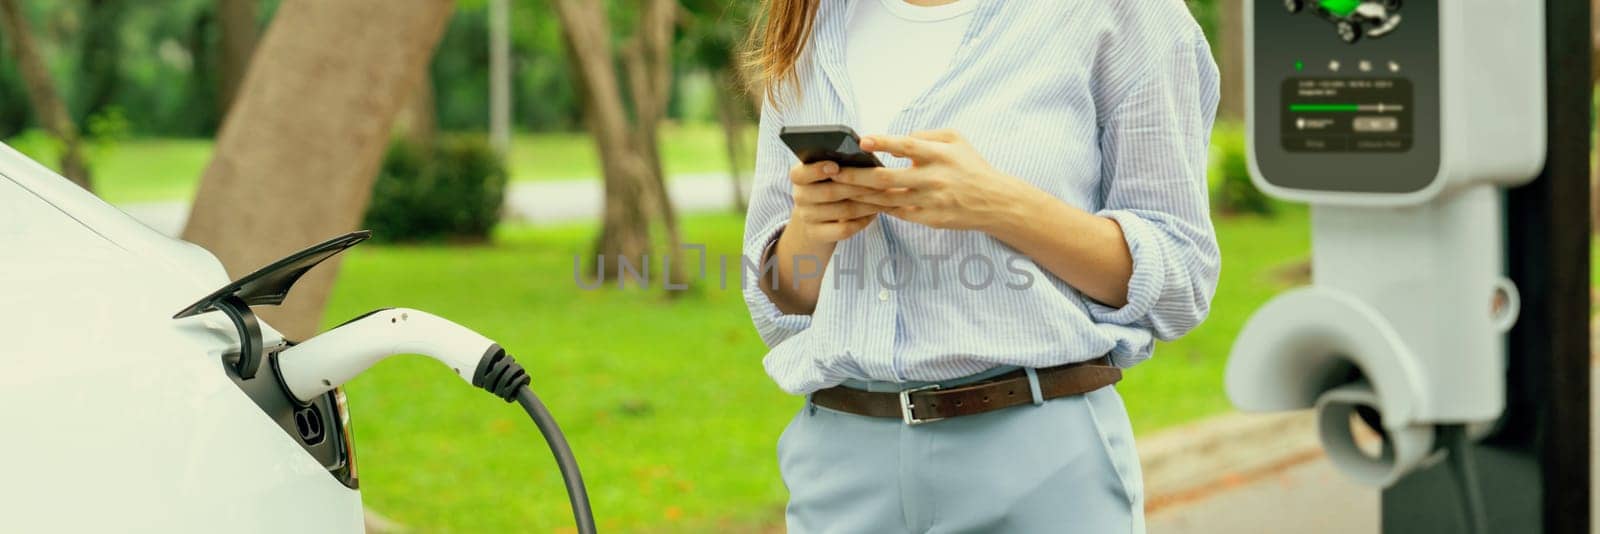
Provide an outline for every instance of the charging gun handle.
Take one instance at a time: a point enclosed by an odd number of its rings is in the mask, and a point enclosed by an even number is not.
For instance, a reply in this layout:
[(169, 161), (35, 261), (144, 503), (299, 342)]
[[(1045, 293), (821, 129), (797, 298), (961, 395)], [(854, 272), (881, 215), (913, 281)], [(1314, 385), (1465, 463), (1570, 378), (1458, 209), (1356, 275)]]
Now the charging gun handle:
[(395, 354), (421, 354), (443, 363), (470, 385), (477, 366), (487, 353), (498, 348), (494, 342), (470, 329), (428, 313), (408, 308), (390, 308), (371, 312), (280, 352), (277, 356), (277, 363), (286, 388), (298, 399), (307, 401), (341, 385), (379, 361)]

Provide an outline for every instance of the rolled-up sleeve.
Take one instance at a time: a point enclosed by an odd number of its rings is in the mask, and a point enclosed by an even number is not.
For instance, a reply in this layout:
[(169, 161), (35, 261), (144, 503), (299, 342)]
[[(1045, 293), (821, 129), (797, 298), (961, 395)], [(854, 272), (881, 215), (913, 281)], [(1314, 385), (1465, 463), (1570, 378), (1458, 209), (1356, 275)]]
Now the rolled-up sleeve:
[(769, 104), (764, 105), (759, 123), (754, 177), (748, 205), (742, 251), (744, 280), (743, 296), (760, 336), (769, 347), (774, 347), (810, 326), (811, 315), (784, 314), (761, 288), (761, 284), (772, 284), (772, 272), (766, 270), (766, 252), (788, 223), (793, 205), (788, 170), (797, 160), (783, 144), (778, 135), (782, 124), (781, 112)]
[[(1220, 256), (1210, 218), (1206, 174), (1209, 139), (1219, 95), (1217, 69), (1202, 35), (1189, 35), (1170, 47), (1158, 49), (1101, 120), (1102, 183), (1105, 202), (1099, 215), (1113, 219), (1120, 225), (1134, 264), (1126, 304), (1117, 308), (1090, 302), (1090, 315), (1098, 322), (1149, 331), (1156, 339), (1173, 340), (1199, 325), (1208, 314), (1220, 268)], [(1121, 347), (1121, 359), (1139, 360), (1149, 356), (1154, 340), (1145, 339), (1131, 347)]]

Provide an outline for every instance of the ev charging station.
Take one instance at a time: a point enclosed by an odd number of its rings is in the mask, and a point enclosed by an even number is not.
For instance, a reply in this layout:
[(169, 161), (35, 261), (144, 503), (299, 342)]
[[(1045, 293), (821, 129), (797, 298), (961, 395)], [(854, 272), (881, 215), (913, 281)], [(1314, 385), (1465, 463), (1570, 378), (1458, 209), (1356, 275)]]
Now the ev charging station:
[[(1254, 0), (1245, 3), (1247, 124), (1252, 179), (1267, 195), (1312, 205), (1313, 284), (1281, 294), (1254, 314), (1241, 332), (1229, 360), (1225, 387), (1235, 406), (1248, 411), (1316, 410), (1321, 441), (1329, 459), (1347, 478), (1382, 489), (1385, 532), (1589, 532), (1589, 493), (1588, 196), (1590, 85), (1589, 2), (1565, 0)], [(1364, 452), (1350, 424), (1358, 419), (1374, 430), (1381, 444), (1376, 455)]]

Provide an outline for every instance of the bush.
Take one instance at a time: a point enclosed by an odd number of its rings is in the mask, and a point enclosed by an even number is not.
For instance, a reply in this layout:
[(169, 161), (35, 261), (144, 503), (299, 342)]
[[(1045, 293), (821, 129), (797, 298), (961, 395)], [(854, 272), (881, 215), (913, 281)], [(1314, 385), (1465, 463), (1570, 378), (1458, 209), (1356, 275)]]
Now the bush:
[(375, 185), (362, 225), (373, 231), (375, 239), (392, 242), (448, 240), (474, 242), (486, 240), (499, 219), (507, 178), (503, 164), (483, 136), (439, 135), (427, 154), (409, 142), (401, 141), (392, 142)]
[(1219, 161), (1216, 170), (1221, 176), (1217, 183), (1213, 201), (1218, 211), (1227, 214), (1251, 214), (1270, 215), (1274, 212), (1272, 201), (1254, 185), (1250, 177), (1245, 142), (1242, 135), (1219, 135), (1213, 141), (1217, 143)]

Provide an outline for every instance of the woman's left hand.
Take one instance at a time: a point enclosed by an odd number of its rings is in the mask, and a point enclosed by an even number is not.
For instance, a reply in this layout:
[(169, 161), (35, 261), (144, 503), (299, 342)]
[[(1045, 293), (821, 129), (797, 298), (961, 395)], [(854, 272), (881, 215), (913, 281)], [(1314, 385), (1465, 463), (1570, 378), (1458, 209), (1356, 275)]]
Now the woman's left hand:
[(859, 143), (863, 151), (884, 152), (912, 160), (912, 167), (899, 169), (879, 168), (844, 168), (834, 180), (878, 190), (853, 199), (887, 208), (886, 212), (898, 218), (936, 228), (992, 232), (1014, 219), (1022, 205), (1044, 193), (1026, 182), (995, 170), (973, 147), (954, 131), (946, 129), (912, 133), (908, 136), (866, 136)]

